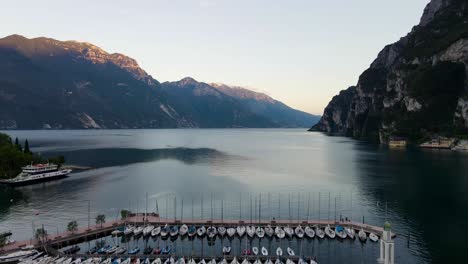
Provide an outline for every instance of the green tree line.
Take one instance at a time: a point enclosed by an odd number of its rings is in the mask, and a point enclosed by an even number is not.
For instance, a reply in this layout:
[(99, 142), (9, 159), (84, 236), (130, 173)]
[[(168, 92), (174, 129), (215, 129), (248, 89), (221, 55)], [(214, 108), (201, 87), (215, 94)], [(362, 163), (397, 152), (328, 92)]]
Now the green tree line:
[[(31, 152), (29, 147), (29, 143), (27, 138), (22, 146), (17, 137), (14, 142), (13, 142), (10, 136), (0, 133), (0, 179), (7, 179), (12, 178), (18, 175), (21, 171), (22, 167), (32, 163), (41, 163), (48, 162), (40, 156)], [(48, 161), (55, 164), (61, 165), (66, 161), (62, 155), (58, 157), (49, 158)]]

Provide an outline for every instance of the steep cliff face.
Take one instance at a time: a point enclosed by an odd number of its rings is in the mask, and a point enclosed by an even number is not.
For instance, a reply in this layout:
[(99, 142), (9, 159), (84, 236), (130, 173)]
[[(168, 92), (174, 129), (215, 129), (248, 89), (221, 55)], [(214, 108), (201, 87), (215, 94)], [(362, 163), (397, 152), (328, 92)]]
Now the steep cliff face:
[(395, 43), (384, 48), (370, 67), (360, 77), (356, 87), (341, 93), (332, 100), (325, 110), (321, 120), (313, 129), (331, 133), (385, 142), (392, 135), (405, 136), (416, 141), (435, 133), (451, 135), (468, 133), (468, 82), (467, 78), (468, 68), (468, 2), (461, 0), (433, 0), (427, 5), (419, 25), (414, 27), (410, 33)]

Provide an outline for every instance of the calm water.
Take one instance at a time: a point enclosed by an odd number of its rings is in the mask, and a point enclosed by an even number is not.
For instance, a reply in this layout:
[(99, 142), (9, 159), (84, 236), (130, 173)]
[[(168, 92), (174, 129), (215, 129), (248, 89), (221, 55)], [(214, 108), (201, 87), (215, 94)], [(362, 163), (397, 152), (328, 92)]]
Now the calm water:
[[(276, 218), (293, 219), (309, 217), (313, 219), (334, 219), (341, 216), (381, 226), (386, 218), (398, 234), (396, 249), (397, 263), (463, 263), (466, 258), (461, 256), (468, 248), (464, 234), (468, 226), (468, 154), (445, 151), (415, 150), (393, 150), (341, 137), (328, 137), (321, 134), (292, 129), (282, 130), (227, 129), (223, 130), (97, 130), (75, 131), (5, 131), (13, 137), (28, 138), (33, 150), (45, 156), (63, 153), (70, 164), (91, 166), (96, 169), (72, 174), (68, 179), (14, 189), (0, 188), (0, 230), (13, 230), (15, 240), (32, 238), (33, 228), (42, 225), (51, 233), (64, 231), (67, 222), (76, 219), (81, 227), (87, 225), (88, 199), (91, 204), (91, 218), (100, 213), (106, 214), (108, 220), (117, 218), (119, 210), (125, 208), (141, 212), (145, 211), (147, 194), (149, 211), (156, 211), (156, 202), (161, 215), (169, 217), (188, 217), (221, 218), (221, 202), (225, 219)], [(234, 251), (239, 251), (249, 243), (260, 243), (273, 251), (278, 243), (286, 243), (302, 254), (318, 257), (319, 263), (374, 263), (378, 255), (378, 244), (347, 241), (342, 242), (325, 240), (297, 241), (251, 241), (235, 239), (231, 242), (218, 240), (214, 246), (204, 241), (130, 241), (128, 245), (147, 243), (153, 245), (169, 243), (180, 252), (202, 251), (206, 254), (219, 254), (219, 246), (230, 242)], [(108, 243), (121, 243), (108, 237)]]

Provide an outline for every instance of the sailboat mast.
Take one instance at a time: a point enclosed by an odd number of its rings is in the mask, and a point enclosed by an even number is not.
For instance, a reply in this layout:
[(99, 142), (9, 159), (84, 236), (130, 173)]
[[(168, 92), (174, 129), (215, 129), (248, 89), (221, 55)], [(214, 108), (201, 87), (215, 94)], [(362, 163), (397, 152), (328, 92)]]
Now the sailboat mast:
[(180, 219), (182, 223), (183, 220), (183, 204), (184, 200), (182, 197), (181, 202), (181, 218)]
[(242, 221), (242, 193), (239, 193), (239, 210), (240, 208), (239, 213), (239, 220)]
[(291, 217), (291, 196), (290, 192), (288, 196), (289, 210), (289, 220), (291, 223), (292, 218)]
[(146, 191), (146, 195), (145, 210), (145, 225), (147, 221), (147, 217), (148, 203), (148, 194)]
[(297, 212), (297, 216), (298, 226), (300, 223), (300, 221), (299, 218), (300, 220), (299, 216), (300, 212), (299, 213), (300, 203), (300, 193), (298, 193), (298, 203)]
[(307, 210), (307, 223), (309, 220), (310, 206), (310, 193), (308, 193), (308, 197)]
[(261, 218), (261, 199), (262, 201), (261, 197), (261, 193), (260, 192), (259, 199), (259, 211), (258, 218), (260, 224)]

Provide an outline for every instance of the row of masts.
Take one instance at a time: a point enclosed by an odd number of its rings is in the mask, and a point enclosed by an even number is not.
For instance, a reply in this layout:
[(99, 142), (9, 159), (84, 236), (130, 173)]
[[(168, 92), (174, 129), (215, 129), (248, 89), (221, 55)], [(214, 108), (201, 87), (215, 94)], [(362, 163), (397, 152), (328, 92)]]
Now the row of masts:
[[(255, 197), (251, 194), (249, 194), (250, 206), (250, 223), (254, 223), (254, 219), (260, 221), (262, 220), (262, 193)], [(314, 203), (312, 201), (312, 209), (311, 206), (311, 193), (307, 193), (307, 207), (304, 208), (306, 211), (305, 217), (301, 219), (301, 195), (298, 193), (297, 204), (297, 219), (299, 225), (302, 220), (305, 220), (309, 222)], [(277, 220), (281, 219), (281, 202), (282, 195), (278, 193), (278, 212), (277, 214), (278, 218), (273, 214), (273, 210), (271, 194), (268, 192), (267, 199), (267, 203), (270, 210), (270, 220)], [(173, 220), (182, 222), (184, 218), (184, 198), (181, 199), (180, 218), (177, 220), (177, 197), (173, 196)], [(242, 193), (239, 193), (239, 221), (244, 221), (243, 211), (242, 208), (243, 204)], [(200, 195), (200, 218), (204, 220), (204, 196), (202, 192)], [(165, 202), (165, 208), (164, 219), (172, 219), (169, 215), (169, 197), (166, 195)], [(293, 221), (292, 217), (291, 194), (288, 194), (288, 212), (289, 220)], [(330, 221), (331, 207), (332, 198), (331, 197), (331, 192), (328, 192), (328, 209), (327, 220)], [(211, 193), (210, 220), (214, 221), (214, 206), (213, 193)], [(320, 192), (318, 194), (318, 220), (320, 220), (322, 215), (321, 208), (321, 200), (322, 196)], [(221, 222), (224, 222), (224, 199), (220, 199), (220, 208)], [(195, 219), (195, 214), (194, 197), (191, 200), (191, 219)], [(334, 220), (337, 221), (337, 198), (335, 195), (334, 200)], [(350, 216), (347, 220), (352, 221), (353, 212), (352, 207), (352, 194), (351, 192), (349, 203), (350, 201)], [(159, 208), (158, 199), (155, 199), (155, 213), (161, 216)], [(148, 214), (148, 194), (146, 194), (145, 219)], [(139, 213), (139, 204), (137, 199), (136, 204), (136, 213)], [(131, 203), (129, 200), (129, 211), (131, 211)]]

